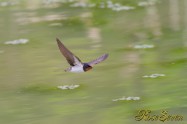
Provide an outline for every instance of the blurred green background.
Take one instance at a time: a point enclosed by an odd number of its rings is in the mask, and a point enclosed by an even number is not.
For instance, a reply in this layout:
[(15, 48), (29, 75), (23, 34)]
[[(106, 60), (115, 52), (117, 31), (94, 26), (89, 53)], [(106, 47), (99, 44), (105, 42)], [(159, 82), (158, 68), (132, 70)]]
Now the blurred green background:
[[(151, 109), (155, 115), (160, 113), (163, 110), (167, 110), (169, 114), (174, 115), (178, 114), (184, 117), (184, 121), (166, 121), (164, 123), (183, 124), (187, 124), (187, 95), (186, 97), (187, 80), (187, 0), (114, 0), (112, 1), (102, 0), (19, 0), (0, 0), (0, 104), (0, 124), (89, 124), (126, 124), (163, 123), (160, 121), (136, 121), (135, 117), (140, 109)], [(63, 72), (69, 66), (64, 58), (59, 51), (55, 39), (60, 38), (67, 47), (84, 61), (86, 62), (96, 58), (104, 53), (109, 53), (109, 58), (89, 72), (77, 74)], [(57, 88), (57, 86), (73, 84), (81, 86), (72, 90), (62, 90)], [(28, 42), (24, 44), (5, 44), (9, 41), (17, 40), (20, 39), (28, 39)], [(140, 97), (140, 100), (130, 100), (112, 101), (124, 96), (127, 97), (131, 96)], [(153, 74), (164, 74), (165, 76), (154, 78), (149, 77), (145, 78), (143, 76)], [(143, 45), (152, 46), (151, 48), (142, 48)]]

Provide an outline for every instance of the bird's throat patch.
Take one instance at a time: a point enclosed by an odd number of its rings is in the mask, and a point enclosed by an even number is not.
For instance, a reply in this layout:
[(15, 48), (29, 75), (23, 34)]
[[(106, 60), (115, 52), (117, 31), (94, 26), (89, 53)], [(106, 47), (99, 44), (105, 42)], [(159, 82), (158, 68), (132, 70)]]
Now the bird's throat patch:
[(89, 65), (85, 63), (83, 66), (83, 69), (85, 72), (93, 68)]

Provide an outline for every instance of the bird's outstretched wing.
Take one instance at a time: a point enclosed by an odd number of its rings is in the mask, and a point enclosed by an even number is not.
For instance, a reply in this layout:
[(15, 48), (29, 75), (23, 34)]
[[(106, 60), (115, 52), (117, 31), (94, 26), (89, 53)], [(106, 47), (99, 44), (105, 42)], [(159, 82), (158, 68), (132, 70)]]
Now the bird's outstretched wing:
[(82, 64), (81, 60), (70, 51), (66, 48), (64, 44), (57, 38), (56, 39), (59, 49), (70, 65), (73, 66), (77, 65)]
[(105, 60), (108, 56), (108, 54), (105, 54), (96, 59), (90, 62), (88, 62), (88, 65), (92, 66), (97, 64)]

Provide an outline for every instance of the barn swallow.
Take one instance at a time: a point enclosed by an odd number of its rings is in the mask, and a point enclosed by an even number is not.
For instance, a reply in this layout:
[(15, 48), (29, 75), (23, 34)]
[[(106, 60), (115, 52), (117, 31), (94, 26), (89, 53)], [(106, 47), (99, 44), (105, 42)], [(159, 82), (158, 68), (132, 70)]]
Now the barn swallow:
[(92, 69), (94, 65), (95, 65), (105, 60), (108, 56), (108, 54), (104, 54), (98, 58), (92, 61), (85, 63), (81, 62), (81, 60), (76, 56), (69, 50), (68, 50), (62, 42), (57, 38), (56, 39), (57, 43), (60, 51), (64, 57), (65, 57), (67, 61), (70, 65), (70, 67), (66, 69), (65, 68), (65, 72), (76, 72), (74, 73), (78, 72), (77, 73), (81, 72), (85, 72)]

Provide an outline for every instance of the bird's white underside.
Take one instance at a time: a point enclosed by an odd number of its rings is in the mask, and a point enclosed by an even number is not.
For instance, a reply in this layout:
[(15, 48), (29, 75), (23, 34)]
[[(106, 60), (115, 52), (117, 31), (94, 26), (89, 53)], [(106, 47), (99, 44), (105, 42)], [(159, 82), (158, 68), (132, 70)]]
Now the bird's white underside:
[(83, 72), (84, 72), (83, 67), (83, 65), (74, 65), (76, 66), (72, 66), (70, 72), (78, 73)]

